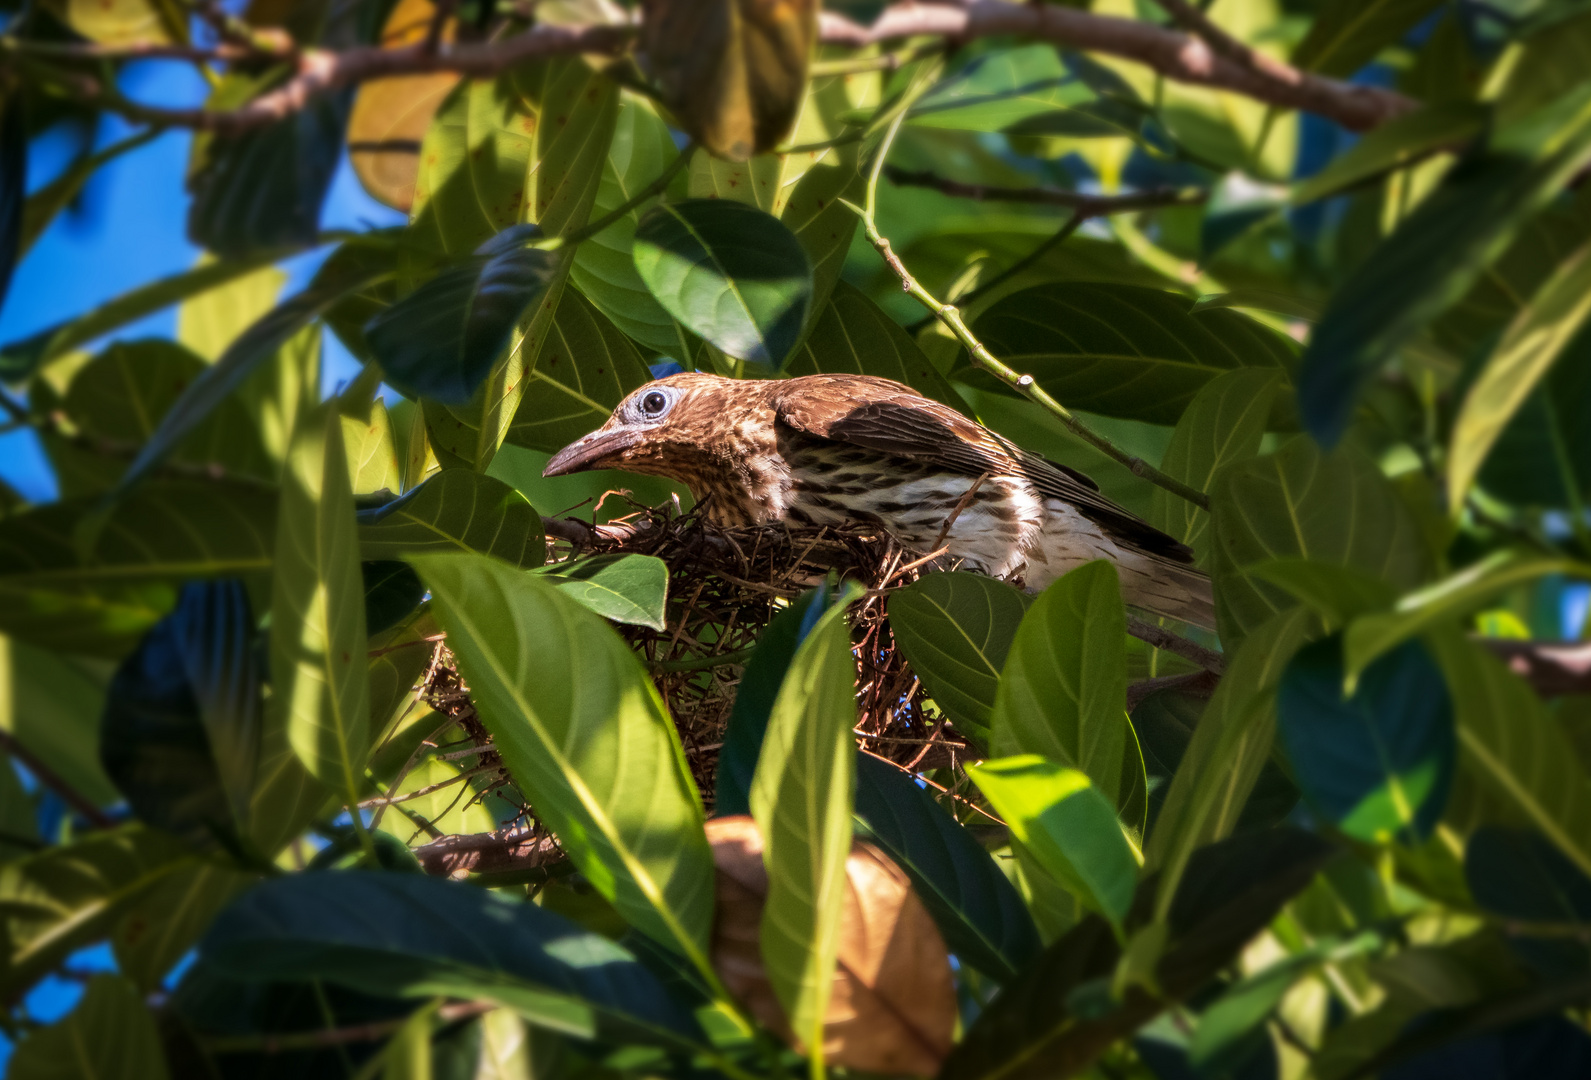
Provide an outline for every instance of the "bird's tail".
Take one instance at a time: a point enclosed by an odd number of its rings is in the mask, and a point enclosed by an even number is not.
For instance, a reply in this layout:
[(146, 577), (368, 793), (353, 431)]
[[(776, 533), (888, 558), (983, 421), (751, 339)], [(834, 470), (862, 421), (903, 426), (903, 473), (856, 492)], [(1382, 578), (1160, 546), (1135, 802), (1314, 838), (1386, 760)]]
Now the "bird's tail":
[(1116, 561), (1125, 602), (1155, 615), (1176, 619), (1213, 631), (1217, 628), (1210, 577), (1193, 567), (1144, 552), (1132, 552)]

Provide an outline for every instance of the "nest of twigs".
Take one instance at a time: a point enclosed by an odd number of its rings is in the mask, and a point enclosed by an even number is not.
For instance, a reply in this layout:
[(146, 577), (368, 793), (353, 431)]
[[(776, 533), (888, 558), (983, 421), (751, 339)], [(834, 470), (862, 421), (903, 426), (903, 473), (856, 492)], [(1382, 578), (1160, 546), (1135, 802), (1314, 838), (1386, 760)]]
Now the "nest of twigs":
[[(809, 527), (783, 524), (728, 530), (709, 526), (696, 511), (642, 507), (596, 528), (569, 520), (548, 521), (550, 564), (592, 554), (635, 553), (656, 556), (668, 566), (670, 577), (664, 631), (632, 625), (615, 626), (645, 660), (676, 725), (699, 789), (711, 811), (719, 753), (744, 665), (765, 627), (790, 601), (822, 583), (831, 572), (865, 586), (867, 593), (851, 610), (853, 650), (857, 666), (858, 717), (855, 732), (861, 750), (919, 776), (948, 768), (952, 784), (960, 777), (960, 762), (968, 756), (968, 743), (927, 701), (923, 686), (894, 642), (887, 615), (890, 593), (915, 581), (928, 562), (903, 549), (879, 529), (864, 527)], [(463, 739), (481, 749), (483, 766), (497, 759), (449, 654), (443, 645), (419, 689), (423, 700), (458, 724)], [(481, 797), (508, 782), (505, 773), (497, 783), (477, 786)], [(533, 812), (527, 806), (525, 828), (536, 834)]]

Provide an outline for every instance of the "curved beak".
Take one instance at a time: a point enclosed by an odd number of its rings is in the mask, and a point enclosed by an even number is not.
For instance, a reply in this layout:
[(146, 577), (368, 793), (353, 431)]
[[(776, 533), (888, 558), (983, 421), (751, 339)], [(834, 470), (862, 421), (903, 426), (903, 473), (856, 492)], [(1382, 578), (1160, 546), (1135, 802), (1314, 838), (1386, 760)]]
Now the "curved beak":
[(613, 430), (599, 430), (582, 437), (561, 450), (550, 459), (543, 471), (543, 477), (554, 477), (604, 467), (603, 459), (622, 452), (639, 442), (642, 434), (630, 430), (617, 429)]

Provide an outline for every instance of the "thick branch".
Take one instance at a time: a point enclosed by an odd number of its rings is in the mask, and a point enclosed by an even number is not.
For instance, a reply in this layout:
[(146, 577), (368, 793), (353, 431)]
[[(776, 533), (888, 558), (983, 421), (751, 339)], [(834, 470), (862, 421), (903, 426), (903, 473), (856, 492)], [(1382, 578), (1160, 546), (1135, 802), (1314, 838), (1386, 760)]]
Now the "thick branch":
[(543, 868), (562, 859), (563, 853), (552, 837), (522, 829), (510, 829), (487, 833), (446, 836), (414, 850), (414, 854), (428, 874), (444, 877), (465, 877), (472, 873), (495, 873)]
[(960, 39), (1004, 35), (1050, 41), (1063, 47), (1101, 53), (1140, 62), (1173, 80), (1237, 92), (1281, 107), (1302, 109), (1334, 120), (1351, 130), (1366, 130), (1417, 106), (1412, 100), (1388, 90), (1351, 84), (1304, 72), (1268, 58), (1244, 63), (1216, 51), (1201, 37), (1139, 21), (1098, 15), (1053, 4), (1016, 4), (998, 0), (974, 0), (965, 6), (908, 2), (886, 9), (870, 27), (861, 27), (839, 15), (825, 12), (822, 19), (822, 41), (859, 46), (913, 36), (936, 36)]
[(1128, 634), (1156, 648), (1179, 655), (1211, 673), (1219, 676), (1224, 670), (1224, 658), (1221, 653), (1205, 648), (1162, 627), (1129, 614), (1126, 627)]

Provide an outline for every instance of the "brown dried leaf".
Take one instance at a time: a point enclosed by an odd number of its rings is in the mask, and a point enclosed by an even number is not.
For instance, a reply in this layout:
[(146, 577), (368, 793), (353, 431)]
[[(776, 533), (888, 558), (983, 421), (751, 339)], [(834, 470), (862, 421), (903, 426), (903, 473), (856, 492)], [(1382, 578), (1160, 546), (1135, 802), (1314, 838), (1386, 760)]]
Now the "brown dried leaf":
[[(856, 841), (846, 862), (847, 888), (842, 916), (838, 963), (825, 1026), (824, 1056), (830, 1064), (882, 1074), (933, 1075), (950, 1049), (957, 1012), (947, 951), (933, 921), (912, 891), (907, 876), (874, 846)], [(763, 967), (760, 954), (760, 925), (769, 882), (762, 861), (762, 840), (750, 816), (711, 819), (705, 824), (717, 871), (712, 959), (722, 980), (760, 1022), (793, 1045), (797, 1044)]]
[[(457, 73), (441, 72), (372, 80), (361, 85), (350, 115), (347, 134), (351, 163), (363, 186), (375, 199), (395, 209), (408, 213), (413, 202), (422, 140), (440, 104), (461, 78)], [(431, 0), (398, 0), (381, 35), (383, 47), (411, 45), (424, 40), (436, 11)], [(451, 41), (456, 20), (448, 19), (443, 27), (442, 40)]]
[(810, 56), (816, 36), (818, 4), (813, 0), (643, 0), (644, 17), (643, 36), (649, 63), (682, 127), (713, 155), (739, 162), (774, 148), (791, 130), (803, 99)]

